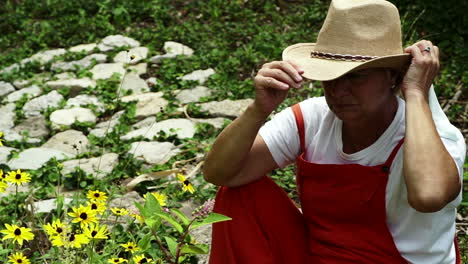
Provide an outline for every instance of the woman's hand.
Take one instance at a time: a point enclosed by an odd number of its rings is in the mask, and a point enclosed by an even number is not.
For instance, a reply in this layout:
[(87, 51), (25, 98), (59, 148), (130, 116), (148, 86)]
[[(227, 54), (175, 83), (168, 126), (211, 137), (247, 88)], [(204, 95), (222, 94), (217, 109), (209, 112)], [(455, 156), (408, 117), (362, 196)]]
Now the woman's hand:
[(302, 77), (300, 76), (304, 71), (295, 63), (291, 61), (275, 61), (264, 64), (258, 72), (254, 79), (254, 83), (256, 90), (256, 96), (254, 104), (266, 117), (286, 98), (288, 91), (291, 87), (300, 88), (302, 83)]
[(429, 41), (425, 40), (422, 40), (408, 47), (403, 51), (412, 55), (412, 61), (403, 79), (401, 88), (405, 97), (412, 95), (422, 95), (427, 101), (429, 89), (435, 77), (438, 73), (440, 65), (439, 60), (439, 49)]

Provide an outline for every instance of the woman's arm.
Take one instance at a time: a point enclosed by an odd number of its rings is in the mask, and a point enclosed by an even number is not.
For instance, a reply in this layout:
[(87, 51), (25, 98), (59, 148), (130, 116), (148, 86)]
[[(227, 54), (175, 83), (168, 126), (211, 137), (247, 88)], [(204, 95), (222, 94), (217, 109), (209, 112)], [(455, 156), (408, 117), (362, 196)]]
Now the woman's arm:
[[(421, 41), (409, 47), (404, 51), (412, 53), (413, 59), (402, 84), (402, 89), (406, 102), (406, 129), (404, 149), (404, 161), (403, 170), (408, 193), (408, 203), (416, 210), (422, 212), (438, 212), (459, 195), (461, 187), (457, 168), (453, 159), (446, 149), (435, 127), (428, 101), (428, 92), (431, 84), (439, 69), (438, 48), (428, 41)], [(431, 47), (431, 51), (423, 51), (427, 47)]]

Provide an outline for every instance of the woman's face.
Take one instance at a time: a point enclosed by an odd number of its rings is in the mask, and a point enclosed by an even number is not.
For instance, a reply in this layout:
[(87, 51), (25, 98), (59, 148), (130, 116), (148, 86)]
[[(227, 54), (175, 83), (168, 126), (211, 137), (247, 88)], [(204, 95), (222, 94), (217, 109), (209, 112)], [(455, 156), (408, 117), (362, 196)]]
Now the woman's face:
[(352, 121), (370, 121), (381, 115), (384, 116), (386, 112), (390, 109), (391, 103), (394, 96), (391, 91), (391, 87), (395, 83), (395, 79), (390, 70), (378, 68), (380, 69), (367, 69), (349, 73), (333, 81), (324, 81), (323, 84), (326, 100), (329, 107), (337, 117), (345, 122)]

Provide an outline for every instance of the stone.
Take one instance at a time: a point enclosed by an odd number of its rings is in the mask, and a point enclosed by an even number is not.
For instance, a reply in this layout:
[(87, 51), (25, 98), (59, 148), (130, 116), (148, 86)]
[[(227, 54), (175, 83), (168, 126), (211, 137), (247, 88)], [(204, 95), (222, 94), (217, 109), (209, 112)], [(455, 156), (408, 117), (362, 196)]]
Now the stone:
[(108, 153), (98, 157), (86, 159), (82, 159), (70, 160), (63, 162), (63, 166), (62, 173), (64, 175), (73, 172), (76, 167), (78, 167), (82, 170), (87, 174), (92, 175), (98, 179), (101, 179), (112, 172), (112, 171), (118, 163), (118, 158), (119, 158), (118, 154), (114, 153)]
[[(151, 140), (161, 131), (165, 132), (167, 136), (168, 135), (176, 134), (178, 138), (182, 139), (185, 138), (191, 138), (195, 133), (195, 127), (194, 123), (187, 119), (168, 119), (157, 123), (149, 127), (145, 127), (131, 131), (125, 135), (120, 138), (123, 140), (128, 140), (136, 137), (143, 136), (143, 137)], [(172, 129), (175, 132), (171, 132)]]
[(151, 77), (147, 79), (146, 82), (147, 83), (149, 87), (154, 87), (157, 83), (157, 79), (155, 77)]
[(135, 74), (139, 76), (147, 73), (147, 63), (140, 63), (138, 64), (129, 66), (128, 69), (130, 72)]
[(86, 68), (90, 67), (93, 63), (95, 61), (98, 63), (102, 63), (106, 62), (107, 58), (107, 55), (103, 54), (93, 54), (87, 56), (80, 60), (75, 61), (63, 62), (57, 62), (52, 65), (51, 69), (55, 71), (59, 70), (66, 71), (74, 71), (77, 69)]
[(94, 88), (96, 87), (96, 83), (95, 81), (90, 79), (91, 78), (84, 77), (86, 78), (76, 79), (70, 79), (51, 81), (46, 82), (46, 85), (53, 89), (60, 89), (66, 87), (70, 88), (70, 96), (74, 96), (78, 95), (83, 88), (89, 87)]
[(201, 84), (203, 84), (209, 77), (215, 73), (215, 71), (211, 68), (204, 70), (197, 70), (190, 73), (179, 78), (183, 80), (188, 80), (197, 81)]
[(41, 146), (44, 148), (53, 149), (61, 151), (67, 153), (71, 157), (81, 154), (87, 151), (89, 146), (89, 141), (85, 135), (81, 131), (73, 130), (68, 130), (63, 132), (58, 133), (49, 139), (46, 143)]
[(13, 85), (9, 83), (2, 81), (0, 81), (0, 96), (4, 96), (10, 93), (15, 91), (15, 89)]
[(103, 51), (104, 52), (112, 50), (117, 47), (122, 47), (126, 46), (131, 48), (140, 46), (139, 42), (131, 38), (120, 35), (112, 35), (104, 38), (98, 45), (99, 50)]
[(15, 105), (14, 103), (11, 103), (0, 106), (0, 131), (4, 132), (4, 134), (5, 134), (4, 130), (11, 129), (14, 125), (14, 121), (16, 117), (15, 110)]
[(64, 100), (63, 96), (56, 91), (54, 90), (47, 94), (35, 98), (26, 103), (23, 107), (23, 111), (24, 111), (26, 117), (36, 116), (40, 115), (42, 111), (47, 110), (48, 107), (58, 107), (60, 102)]
[(19, 63), (15, 63), (1, 70), (0, 73), (6, 73), (8, 74), (12, 72), (20, 69), (20, 65)]
[(56, 158), (58, 160), (62, 160), (70, 157), (69, 154), (58, 150), (45, 148), (29, 148), (19, 153), (18, 157), (10, 160), (7, 164), (10, 168), (14, 170), (21, 169), (30, 170), (34, 170), (38, 169), (52, 158)]
[(48, 136), (50, 132), (47, 126), (45, 117), (41, 115), (37, 115), (39, 116), (35, 116), (29, 117), (22, 122), (13, 129), (20, 134), (24, 134), (26, 131), (30, 137), (35, 138), (44, 138)]
[[(42, 201), (34, 202), (32, 206), (28, 204), (28, 208), (31, 212), (38, 213), (49, 213), (57, 209), (57, 201), (56, 197), (51, 199), (43, 200)], [(71, 198), (64, 198), (64, 202), (63, 200), (64, 205), (68, 205), (74, 200)]]
[(86, 52), (88, 54), (92, 52), (97, 46), (97, 44), (95, 43), (91, 43), (89, 44), (82, 44), (75, 46), (74, 46), (70, 48), (69, 49), (70, 52)]
[(6, 97), (8, 103), (9, 102), (15, 102), (21, 99), (23, 95), (27, 94), (28, 98), (32, 98), (37, 96), (41, 94), (41, 90), (38, 85), (33, 85), (11, 93)]
[(16, 80), (12, 82), (14, 83), (13, 84), (17, 89), (21, 89), (27, 87), (29, 84), (30, 86), (31, 81), (29, 80)]
[(166, 59), (175, 58), (177, 55), (178, 54), (170, 53), (169, 54), (157, 55), (154, 56), (149, 59), (149, 60), (151, 63), (155, 63), (155, 64), (160, 62), (164, 59)]
[(13, 148), (4, 146), (0, 146), (0, 164), (6, 164), (8, 160), (8, 157), (13, 150), (18, 151), (18, 149)]
[(115, 73), (116, 73), (120, 74), (120, 78), (124, 78), (123, 77), (125, 73), (124, 64), (122, 63), (101, 63), (103, 64), (98, 64), (93, 67), (90, 71), (93, 75), (93, 79), (95, 80), (102, 79), (107, 79), (111, 77)]
[(184, 55), (189, 56), (193, 55), (194, 50), (189, 47), (180, 43), (172, 41), (166, 41), (163, 48), (165, 52), (169, 54)]
[(122, 91), (132, 91), (132, 94), (140, 94), (145, 93), (150, 91), (150, 90), (146, 82), (137, 75), (132, 73), (126, 75), (122, 83), (122, 88), (121, 86)]
[(59, 74), (54, 75), (56, 76), (53, 76), (59, 80), (75, 79), (76, 77), (76, 75), (74, 73), (70, 72), (63, 72)]
[(145, 161), (146, 163), (154, 165), (155, 164), (163, 164), (167, 162), (171, 158), (181, 151), (175, 147), (173, 143), (167, 142), (157, 142), (155, 141), (151, 142), (141, 141), (139, 142), (135, 142), (131, 144), (131, 148), (128, 153), (133, 155), (136, 159), (140, 159)]
[(50, 116), (50, 120), (54, 129), (59, 128), (62, 126), (68, 126), (72, 125), (76, 121), (83, 122), (87, 122), (96, 123), (96, 117), (93, 112), (89, 109), (78, 107), (74, 108), (57, 110), (53, 112)]
[(60, 49), (48, 50), (39, 52), (35, 54), (29, 58), (22, 60), (21, 64), (23, 64), (23, 65), (28, 62), (36, 61), (43, 65), (44, 64), (48, 63), (53, 60), (55, 56), (59, 56), (65, 54), (66, 52), (66, 50), (62, 48)]
[(127, 64), (135, 64), (147, 58), (149, 50), (147, 47), (134, 47), (136, 48), (132, 48), (127, 51), (122, 51), (117, 54), (114, 58), (113, 61), (115, 62), (119, 62)]
[(36, 138), (32, 138), (23, 134), (21, 134), (16, 131), (12, 129), (8, 129), (3, 131), (4, 133), (4, 138), (6, 141), (13, 142), (13, 141), (24, 142), (33, 144), (36, 143), (40, 143), (41, 141), (41, 140)]
[(253, 103), (253, 99), (245, 99), (237, 100), (233, 101), (233, 100), (228, 99), (223, 101), (215, 102), (211, 102), (199, 104), (201, 110), (206, 111), (211, 115), (217, 117), (226, 117), (235, 118), (241, 115), (246, 109), (249, 105)]
[(73, 108), (83, 106), (89, 105), (93, 105), (99, 113), (100, 112), (104, 112), (105, 110), (105, 104), (99, 101), (99, 100), (96, 96), (92, 95), (82, 94), (84, 95), (79, 95), (73, 98), (70, 98), (67, 102), (65, 106), (65, 109)]
[(132, 127), (133, 129), (137, 129), (147, 127), (149, 127), (155, 124), (156, 122), (156, 117), (154, 116), (150, 116), (137, 123), (133, 124)]
[(180, 91), (177, 95), (176, 98), (177, 99), (183, 104), (185, 104), (193, 102), (198, 102), (202, 97), (206, 97), (211, 95), (211, 91), (208, 87), (202, 86), (197, 86), (194, 88)]
[(121, 101), (124, 102), (137, 101), (136, 108), (136, 117), (139, 118), (150, 116), (159, 113), (168, 103), (166, 99), (162, 98), (163, 94), (162, 92), (157, 92), (155, 93), (148, 93), (126, 96), (121, 98)]
[(202, 119), (192, 118), (190, 119), (191, 121), (197, 123), (195, 124), (202, 123), (207, 123), (212, 125), (217, 129), (221, 129), (223, 126), (225, 121), (230, 121), (230, 119), (219, 117), (218, 118), (214, 118)]
[(111, 133), (116, 125), (119, 124), (119, 119), (122, 115), (125, 112), (122, 110), (113, 115), (110, 120), (102, 122), (97, 124), (95, 128), (90, 131), (90, 134), (94, 135), (100, 138), (104, 137), (107, 131), (107, 133)]

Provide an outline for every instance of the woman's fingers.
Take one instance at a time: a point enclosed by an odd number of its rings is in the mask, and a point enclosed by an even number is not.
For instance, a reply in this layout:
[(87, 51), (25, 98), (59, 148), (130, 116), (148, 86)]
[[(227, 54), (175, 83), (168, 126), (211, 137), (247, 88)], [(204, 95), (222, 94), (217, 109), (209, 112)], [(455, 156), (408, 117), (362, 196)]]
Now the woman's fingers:
[(262, 87), (271, 88), (282, 90), (286, 90), (289, 89), (289, 85), (286, 83), (279, 81), (276, 79), (272, 77), (257, 75), (254, 80), (255, 80), (255, 83)]
[(275, 79), (286, 84), (291, 87), (297, 88), (301, 87), (302, 78), (299, 73), (297, 69), (291, 63), (284, 61), (275, 61), (270, 63), (265, 64), (259, 72), (258, 71), (259, 75), (266, 77), (270, 77)]

